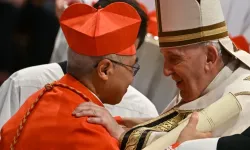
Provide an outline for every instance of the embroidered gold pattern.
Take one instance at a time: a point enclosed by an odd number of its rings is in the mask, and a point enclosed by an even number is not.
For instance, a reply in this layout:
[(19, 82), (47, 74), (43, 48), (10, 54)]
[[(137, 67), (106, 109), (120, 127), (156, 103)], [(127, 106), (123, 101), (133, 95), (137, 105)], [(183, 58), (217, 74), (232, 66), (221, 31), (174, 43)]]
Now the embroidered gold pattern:
[(134, 127), (135, 128), (139, 126), (144, 126), (154, 122), (163, 118), (175, 112), (175, 111), (176, 110), (172, 109), (167, 112), (157, 117), (145, 122), (145, 123), (140, 124)]
[(179, 122), (186, 118), (186, 116), (190, 113), (185, 114), (187, 113), (179, 113), (178, 115), (173, 118), (168, 120), (164, 122), (159, 124), (159, 125), (152, 127), (151, 129), (161, 132), (168, 132), (177, 127)]
[(143, 144), (143, 147), (146, 147), (147, 143), (147, 142), (149, 139), (149, 138), (151, 135), (153, 131), (150, 131), (147, 135)]
[[(160, 132), (168, 132), (177, 127), (179, 122), (180, 122), (188, 116), (192, 111), (188, 111), (190, 112), (178, 112), (178, 114), (174, 117), (159, 124), (155, 126), (151, 127), (139, 127), (139, 128), (134, 130), (130, 135), (126, 144), (126, 150), (136, 150), (137, 147), (140, 139), (145, 131), (149, 131), (146, 136), (145, 140), (143, 144), (143, 149), (146, 144), (147, 143), (151, 133), (153, 132), (151, 131)], [(152, 123), (175, 112), (178, 109), (171, 109), (171, 110), (158, 117), (157, 118), (140, 125), (136, 126), (136, 127), (140, 126), (144, 126), (150, 123)]]

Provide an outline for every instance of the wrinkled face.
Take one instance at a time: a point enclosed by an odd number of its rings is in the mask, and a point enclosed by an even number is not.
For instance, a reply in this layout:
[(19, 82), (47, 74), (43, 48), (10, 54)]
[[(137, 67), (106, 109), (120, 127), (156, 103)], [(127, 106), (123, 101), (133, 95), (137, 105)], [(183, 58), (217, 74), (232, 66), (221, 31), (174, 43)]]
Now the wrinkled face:
[(106, 68), (104, 66), (103, 72), (104, 76), (100, 77), (104, 79), (103, 91), (101, 91), (101, 99), (102, 99), (104, 103), (111, 104), (115, 104), (119, 103), (122, 99), (122, 98), (127, 91), (128, 86), (132, 83), (134, 76), (134, 72), (135, 68), (132, 67), (137, 67), (137, 60), (136, 55), (132, 56), (123, 56), (121, 60), (105, 59)]
[(183, 98), (183, 101), (188, 102), (198, 98), (208, 85), (210, 81), (207, 73), (207, 59), (206, 50), (201, 46), (196, 45), (192, 46), (188, 46), (179, 48), (162, 48), (161, 51), (164, 56), (164, 74), (167, 76), (171, 76), (172, 78), (176, 83), (176, 85), (180, 90), (181, 97)]

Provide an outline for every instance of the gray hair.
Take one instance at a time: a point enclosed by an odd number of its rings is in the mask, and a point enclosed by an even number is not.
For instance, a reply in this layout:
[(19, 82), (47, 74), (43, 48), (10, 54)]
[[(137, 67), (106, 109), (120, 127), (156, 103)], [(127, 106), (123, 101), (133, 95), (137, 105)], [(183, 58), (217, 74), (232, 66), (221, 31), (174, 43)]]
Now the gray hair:
[(228, 62), (230, 58), (231, 59), (232, 57), (224, 48), (219, 42), (218, 40), (212, 40), (214, 41), (210, 41), (202, 43), (203, 46), (206, 46), (211, 45), (215, 47), (216, 48), (218, 53), (222, 60), (225, 66)]
[(67, 72), (73, 76), (77, 78), (81, 78), (81, 77), (89, 75), (91, 73), (101, 60), (106, 59), (111, 59), (117, 61), (122, 61), (123, 57), (122, 59), (123, 56), (119, 56), (115, 54), (112, 54), (104, 56), (97, 56), (99, 57), (93, 56), (89, 56), (81, 55), (75, 52), (69, 48), (68, 49), (68, 57)]

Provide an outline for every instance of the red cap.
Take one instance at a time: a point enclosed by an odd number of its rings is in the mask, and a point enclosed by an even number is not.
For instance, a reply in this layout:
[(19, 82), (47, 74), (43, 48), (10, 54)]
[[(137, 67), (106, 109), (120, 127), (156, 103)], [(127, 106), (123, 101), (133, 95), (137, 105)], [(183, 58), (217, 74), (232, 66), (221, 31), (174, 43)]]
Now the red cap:
[(137, 38), (138, 31), (140, 26), (141, 19), (137, 12), (133, 7), (128, 4), (121, 2), (113, 3), (102, 9), (96, 9), (88, 5), (84, 4), (74, 4), (68, 7), (63, 13), (60, 19), (60, 24), (66, 39), (70, 48), (77, 53), (88, 56), (102, 56), (110, 54), (127, 55), (132, 55), (136, 54), (136, 49), (134, 45)]
[(230, 37), (232, 41), (233, 41), (236, 46), (236, 47), (249, 53), (250, 52), (249, 49), (249, 44), (245, 37), (243, 36), (237, 36), (233, 37)]
[(158, 28), (156, 15), (156, 11), (155, 10), (149, 13), (148, 14), (148, 18), (149, 18), (148, 22), (148, 26), (147, 29), (148, 33), (152, 34), (154, 36), (158, 36)]

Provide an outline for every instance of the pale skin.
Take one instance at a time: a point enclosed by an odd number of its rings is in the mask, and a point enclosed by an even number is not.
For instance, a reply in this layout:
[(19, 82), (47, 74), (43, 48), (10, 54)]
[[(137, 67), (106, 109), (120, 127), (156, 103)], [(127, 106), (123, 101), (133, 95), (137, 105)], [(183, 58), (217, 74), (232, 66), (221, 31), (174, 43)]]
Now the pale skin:
[(206, 46), (192, 45), (193, 46), (188, 46), (177, 48), (162, 48), (161, 51), (164, 57), (164, 68), (163, 73), (164, 71), (165, 76), (171, 76), (176, 83), (176, 86), (180, 89), (180, 94), (183, 100), (183, 104), (194, 100), (198, 98), (209, 84), (215, 77), (217, 75), (224, 65), (222, 60), (218, 53), (217, 49), (211, 45)]
[[(112, 136), (118, 140), (123, 133), (127, 131), (127, 129), (122, 127), (122, 126), (117, 123), (109, 112), (103, 107), (101, 107), (91, 102), (87, 102), (81, 104), (74, 110), (72, 114), (77, 117), (88, 117), (87, 121), (90, 123), (103, 125), (109, 132), (111, 136)], [(198, 123), (198, 115), (195, 111), (195, 113), (193, 113), (187, 125), (182, 131), (177, 141), (180, 143), (191, 140), (211, 137), (213, 135), (209, 132), (204, 133), (196, 130), (196, 127)]]
[[(164, 69), (163, 71), (166, 76), (171, 76), (176, 83), (177, 87), (180, 89), (180, 93), (183, 99), (182, 104), (192, 101), (198, 98), (205, 89), (209, 84), (215, 77), (217, 75), (224, 65), (222, 60), (218, 53), (217, 49), (213, 45), (209, 45), (205, 47), (202, 47), (195, 45), (191, 46), (187, 46), (178, 48), (162, 48), (161, 51), (164, 57)], [(130, 127), (144, 122), (150, 120), (150, 118), (124, 118), (124, 122)]]
[[(171, 76), (176, 83), (177, 87), (180, 89), (180, 93), (183, 99), (182, 104), (187, 103), (194, 100), (198, 98), (209, 84), (215, 77), (217, 75), (224, 65), (222, 60), (218, 53), (217, 49), (211, 45), (204, 46), (196, 45), (192, 45), (179, 48), (165, 48), (161, 49), (161, 53), (163, 54), (164, 58), (164, 69), (163, 71), (166, 76)], [(100, 110), (100, 109), (91, 105), (82, 103), (78, 109), (79, 112), (73, 112), (77, 117), (84, 116), (94, 116), (100, 119), (88, 120), (91, 123), (100, 124), (104, 126), (109, 131), (111, 135), (118, 139), (125, 130), (120, 126), (115, 121), (110, 114), (108, 115), (103, 115), (104, 113), (95, 113)], [(197, 115), (195, 113), (191, 118), (188, 125), (182, 132), (178, 140), (181, 143), (188, 140), (203, 138), (207, 138), (211, 137), (211, 133), (202, 133), (196, 130), (196, 126), (198, 121)], [(149, 119), (135, 119), (124, 118), (123, 120), (125, 125), (130, 128)], [(92, 114), (86, 113), (84, 110), (91, 109)], [(79, 111), (81, 108), (85, 107), (83, 111)], [(102, 112), (109, 112), (102, 110)], [(112, 130), (113, 127), (116, 130)], [(99, 114), (95, 116), (94, 114)]]
[[(133, 79), (133, 71), (131, 67), (128, 67), (135, 65), (138, 60), (134, 54), (133, 56), (123, 56), (123, 60), (121, 63), (125, 64), (130, 66), (115, 65), (112, 61), (108, 59), (104, 59), (99, 62), (95, 70), (90, 74), (78, 79), (81, 82), (98, 97), (100, 98), (103, 103), (112, 104), (116, 104), (120, 102), (128, 87), (131, 83)], [(106, 127), (106, 128), (113, 137), (119, 138), (121, 134), (126, 130), (119, 125), (118, 125), (109, 112), (103, 107), (101, 107), (91, 102), (87, 102), (79, 105), (71, 114), (77, 117), (90, 116), (87, 121), (91, 123), (101, 124)], [(112, 95), (108, 94), (112, 91), (114, 94)], [(118, 83), (116, 84), (111, 84), (112, 83)]]

